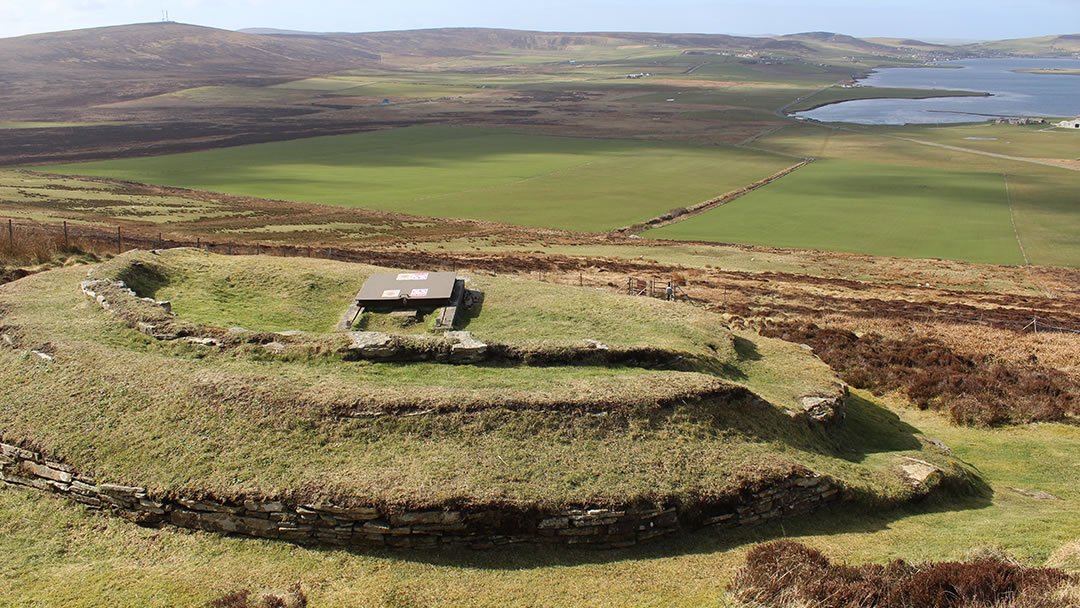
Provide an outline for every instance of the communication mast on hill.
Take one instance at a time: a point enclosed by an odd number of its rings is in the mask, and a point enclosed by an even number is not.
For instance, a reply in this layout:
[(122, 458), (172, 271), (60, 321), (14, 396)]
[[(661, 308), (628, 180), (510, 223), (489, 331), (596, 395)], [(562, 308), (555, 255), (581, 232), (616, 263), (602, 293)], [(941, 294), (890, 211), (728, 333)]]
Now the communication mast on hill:
[(162, 22), (165, 23), (169, 22), (169, 18), (167, 9), (162, 9)]

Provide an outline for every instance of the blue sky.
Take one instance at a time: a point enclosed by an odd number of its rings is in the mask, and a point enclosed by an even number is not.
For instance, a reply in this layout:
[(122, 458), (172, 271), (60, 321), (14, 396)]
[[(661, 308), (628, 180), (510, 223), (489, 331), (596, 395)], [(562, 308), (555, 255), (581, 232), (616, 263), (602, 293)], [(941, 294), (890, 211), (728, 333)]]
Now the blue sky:
[(757, 2), (738, 0), (549, 0), (529, 2), (506, 0), (441, 1), (437, 0), (312, 0), (305, 2), (269, 0), (0, 0), (0, 37), (81, 28), (160, 20), (164, 9), (172, 20), (227, 29), (266, 27), (315, 31), (369, 31), (439, 27), (477, 26), (556, 31), (638, 31), (755, 34), (777, 34), (825, 30), (860, 36), (885, 36), (962, 39), (995, 39), (1069, 33), (1080, 30), (1080, 0), (1030, 0), (1023, 2), (991, 0), (761, 0)]

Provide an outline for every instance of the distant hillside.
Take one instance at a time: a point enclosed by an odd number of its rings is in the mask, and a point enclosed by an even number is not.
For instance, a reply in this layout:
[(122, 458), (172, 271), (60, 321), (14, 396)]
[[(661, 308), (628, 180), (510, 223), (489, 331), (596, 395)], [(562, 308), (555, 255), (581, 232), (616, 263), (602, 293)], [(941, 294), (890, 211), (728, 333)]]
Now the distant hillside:
[(435, 57), (452, 56), (463, 56), (512, 48), (530, 50), (559, 50), (574, 46), (592, 45), (601, 46), (628, 44), (626, 39), (618, 35), (579, 33), (538, 32), (517, 30), (482, 28), (441, 28), (431, 29), (361, 33), (341, 33), (325, 34), (321, 38), (356, 45), (380, 54), (414, 55)]
[(912, 39), (892, 38), (865, 38), (867, 42), (883, 45), (895, 48), (908, 48), (922, 50), (940, 50), (947, 51), (954, 48), (950, 45), (919, 40)]
[(1080, 55), (1080, 34), (1067, 34), (1065, 35), (1054, 35), (1039, 37), (993, 41), (968, 46), (964, 48), (1003, 53), (1045, 56), (1065, 56)]
[(835, 50), (848, 50), (854, 52), (887, 55), (895, 55), (898, 50), (895, 46), (872, 42), (846, 35), (829, 32), (806, 32), (782, 36), (780, 39), (804, 42), (812, 46), (821, 46)]
[(873, 63), (881, 58), (936, 59), (953, 55), (1016, 53), (1043, 55), (1065, 55), (1080, 51), (1080, 35), (1067, 35), (950, 47), (909, 40), (865, 40), (830, 32), (810, 32), (774, 37), (752, 37), (715, 34), (680, 34), (625, 32), (545, 32), (484, 28), (450, 28), (360, 33), (318, 33), (258, 28), (245, 33), (169, 22), (86, 29), (0, 39), (0, 107), (14, 115), (24, 114), (61, 120), (65, 113), (100, 105), (209, 85), (255, 86), (355, 69), (416, 65), (418, 58), (462, 57), (512, 49), (532, 51), (557, 51), (579, 47), (644, 45), (739, 52), (753, 51), (826, 62), (853, 55)]
[(378, 55), (343, 38), (283, 36), (257, 36), (212, 28), (175, 23), (148, 23), (42, 34), (0, 39), (0, 71), (5, 75), (18, 74), (41, 75), (43, 69), (47, 75), (75, 74), (83, 76), (92, 71), (121, 77), (127, 73), (143, 75), (150, 71), (165, 75), (264, 74), (280, 74), (301, 71), (343, 69), (372, 63), (379, 59)]
[(314, 32), (295, 30), (289, 30), (276, 28), (256, 27), (251, 28), (243, 28), (235, 31), (239, 33), (262, 35), (283, 35), (306, 36), (322, 36), (328, 34), (325, 32)]
[(212, 28), (174, 23), (149, 23), (59, 32), (0, 39), (0, 106), (8, 110), (63, 110), (159, 94), (196, 86), (264, 82), (268, 77), (283, 80), (290, 76), (313, 75), (373, 65), (379, 61), (379, 55), (347, 40), (289, 36), (259, 36)]

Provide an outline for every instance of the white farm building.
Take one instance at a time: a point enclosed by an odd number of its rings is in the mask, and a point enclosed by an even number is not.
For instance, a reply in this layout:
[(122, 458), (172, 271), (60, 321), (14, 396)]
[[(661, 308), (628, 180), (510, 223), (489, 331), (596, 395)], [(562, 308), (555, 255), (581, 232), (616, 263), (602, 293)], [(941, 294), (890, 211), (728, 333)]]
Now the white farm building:
[(1056, 125), (1061, 128), (1080, 129), (1080, 116), (1075, 118), (1066, 120), (1061, 122)]

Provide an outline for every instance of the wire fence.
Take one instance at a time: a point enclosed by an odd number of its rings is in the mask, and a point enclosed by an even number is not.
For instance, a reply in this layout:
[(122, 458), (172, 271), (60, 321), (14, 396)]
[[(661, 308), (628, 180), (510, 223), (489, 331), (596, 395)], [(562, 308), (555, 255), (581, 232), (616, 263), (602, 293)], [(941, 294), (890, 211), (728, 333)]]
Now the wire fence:
[[(596, 280), (583, 272), (565, 269), (537, 270), (522, 264), (514, 265), (507, 257), (461, 258), (448, 253), (360, 249), (289, 244), (244, 243), (197, 237), (193, 240), (165, 237), (163, 233), (151, 234), (126, 232), (118, 226), (115, 231), (81, 223), (49, 224), (8, 219), (1, 252), (17, 255), (21, 252), (57, 253), (77, 250), (118, 254), (135, 249), (162, 249), (192, 247), (223, 255), (265, 255), (317, 258), (376, 265), (410, 267), (419, 265), (444, 270), (472, 269), (505, 274), (527, 274), (545, 282), (596, 288), (654, 298), (687, 301), (699, 304), (721, 304), (691, 293), (671, 277), (651, 277), (629, 276), (622, 281)], [(902, 309), (881, 310), (881, 316), (899, 316), (931, 322), (955, 322), (1023, 332), (1045, 333), (1056, 332), (1080, 334), (1080, 325), (1047, 316), (1044, 312), (1032, 309), (994, 309), (976, 314), (962, 314), (937, 310), (911, 310), (906, 306)], [(728, 303), (728, 290), (737, 295), (738, 287), (724, 290), (723, 305)], [(863, 314), (871, 314), (879, 309), (869, 308)], [(823, 302), (821, 311), (832, 308)], [(999, 311), (1009, 310), (1007, 316)]]

